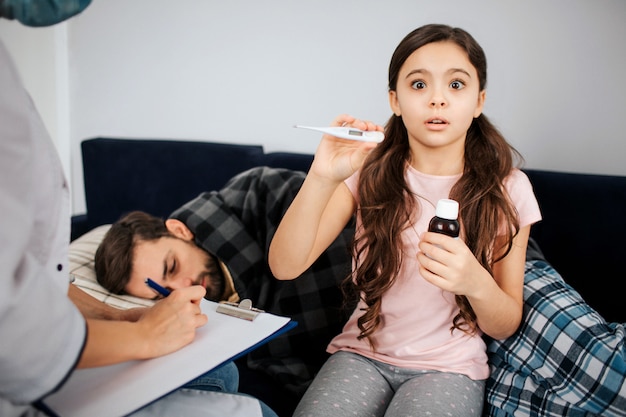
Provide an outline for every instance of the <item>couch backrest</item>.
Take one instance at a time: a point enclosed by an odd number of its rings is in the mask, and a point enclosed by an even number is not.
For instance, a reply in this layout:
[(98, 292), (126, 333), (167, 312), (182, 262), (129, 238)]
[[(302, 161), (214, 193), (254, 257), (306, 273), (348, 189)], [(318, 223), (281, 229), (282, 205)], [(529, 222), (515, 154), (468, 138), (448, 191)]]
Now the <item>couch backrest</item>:
[(622, 322), (626, 319), (622, 296), (610, 295), (626, 277), (622, 256), (626, 257), (626, 177), (603, 175), (557, 172), (525, 169), (533, 185), (544, 219), (532, 228), (531, 235), (538, 243), (546, 258), (563, 277), (566, 281), (582, 294), (586, 301), (608, 320)]
[(259, 145), (237, 145), (221, 143), (169, 140), (156, 140), (109, 138), (94, 138), (81, 142), (82, 152), (86, 206), (90, 227), (113, 222), (126, 212), (133, 210), (142, 210), (164, 218), (181, 205), (197, 196), (200, 192), (219, 189), (234, 175), (257, 165), (262, 158), (263, 148)]
[[(113, 222), (130, 210), (143, 210), (165, 218), (183, 204), (205, 191), (218, 190), (234, 175), (253, 167), (261, 165), (308, 171), (314, 155), (285, 152), (264, 153), (262, 145), (239, 145), (224, 143), (192, 141), (108, 138), (94, 138), (82, 142), (83, 165), (87, 213), (86, 230), (102, 224)], [(581, 293), (589, 304), (611, 321), (624, 321), (622, 296), (606, 296), (623, 278), (622, 256), (626, 255), (626, 177), (557, 172), (525, 169), (532, 183), (543, 214), (543, 220), (532, 228), (531, 233), (550, 263), (562, 274), (563, 278)]]
[(98, 138), (85, 139), (81, 144), (87, 217), (86, 230), (117, 220), (123, 214), (133, 210), (142, 210), (161, 217), (166, 217), (183, 204), (205, 191), (219, 190), (231, 178), (241, 172), (256, 166), (266, 166), (308, 171), (314, 155), (286, 152), (265, 153), (261, 145), (158, 139)]

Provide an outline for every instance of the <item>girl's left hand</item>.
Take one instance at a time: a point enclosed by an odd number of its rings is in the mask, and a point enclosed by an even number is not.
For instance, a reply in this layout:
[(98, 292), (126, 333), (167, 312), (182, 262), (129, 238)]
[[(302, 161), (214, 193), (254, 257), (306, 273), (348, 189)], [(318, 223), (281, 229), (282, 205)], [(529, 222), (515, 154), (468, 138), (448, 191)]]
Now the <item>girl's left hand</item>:
[(461, 239), (456, 239), (439, 233), (425, 232), (420, 236), (419, 249), (417, 256), (420, 266), (420, 273), (427, 281), (444, 290), (455, 294), (468, 296), (484, 287), (484, 280), (491, 277), (487, 270), (481, 265), (467, 246)]

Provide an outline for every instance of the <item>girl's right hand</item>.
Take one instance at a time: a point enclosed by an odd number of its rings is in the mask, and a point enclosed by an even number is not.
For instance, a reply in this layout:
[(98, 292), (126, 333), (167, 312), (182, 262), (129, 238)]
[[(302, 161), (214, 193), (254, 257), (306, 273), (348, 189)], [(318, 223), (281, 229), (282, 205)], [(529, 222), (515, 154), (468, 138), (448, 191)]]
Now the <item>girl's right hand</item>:
[[(314, 160), (309, 172), (321, 177), (338, 182), (342, 181), (349, 177), (360, 168), (368, 154), (376, 147), (377, 142), (366, 142), (339, 138), (326, 134), (324, 134), (316, 152)], [(344, 114), (337, 117), (331, 124), (331, 126), (348, 126), (367, 131), (384, 131), (383, 127), (370, 121), (357, 119), (349, 115)]]

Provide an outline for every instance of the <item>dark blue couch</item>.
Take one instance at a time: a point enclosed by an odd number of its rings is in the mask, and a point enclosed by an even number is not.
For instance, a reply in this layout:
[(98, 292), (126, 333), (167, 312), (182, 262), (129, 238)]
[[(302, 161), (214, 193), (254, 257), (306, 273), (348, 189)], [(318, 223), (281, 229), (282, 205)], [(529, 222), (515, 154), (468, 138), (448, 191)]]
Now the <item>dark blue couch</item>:
[[(82, 150), (86, 205), (86, 214), (74, 216), (72, 220), (72, 240), (99, 225), (114, 222), (124, 213), (135, 209), (166, 217), (177, 208), (202, 192), (219, 189), (235, 174), (256, 166), (279, 167), (307, 171), (312, 161), (313, 155), (283, 152), (265, 153), (262, 146), (193, 141), (107, 138), (96, 138), (83, 141)], [(586, 301), (609, 321), (626, 322), (626, 311), (623, 307), (621, 292), (617, 290), (622, 274), (621, 256), (626, 255), (626, 177), (557, 172), (526, 169), (540, 204), (544, 220), (533, 227), (531, 234), (548, 261), (583, 297)], [(257, 392), (259, 384), (258, 379), (252, 387), (246, 384), (247, 372), (242, 370), (242, 389), (262, 397), (267, 394)], [(293, 406), (288, 398), (284, 398), (286, 410)], [(271, 389), (271, 381), (265, 381), (263, 389)], [(275, 409), (281, 407), (268, 400)]]

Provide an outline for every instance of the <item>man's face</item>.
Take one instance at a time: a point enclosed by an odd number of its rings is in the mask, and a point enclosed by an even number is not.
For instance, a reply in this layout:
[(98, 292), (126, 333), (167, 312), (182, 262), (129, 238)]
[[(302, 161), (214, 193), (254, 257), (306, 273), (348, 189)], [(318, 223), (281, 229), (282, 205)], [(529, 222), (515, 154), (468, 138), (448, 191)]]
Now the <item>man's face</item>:
[(150, 278), (162, 286), (170, 290), (197, 285), (201, 285), (207, 289), (206, 299), (218, 300), (223, 290), (223, 279), (218, 275), (209, 273), (216, 268), (211, 268), (212, 261), (208, 254), (192, 242), (175, 237), (164, 237), (153, 241), (139, 241), (135, 247), (133, 257), (133, 265), (130, 277), (125, 289), (128, 294), (143, 298), (156, 299), (161, 297), (145, 284), (146, 278)]

